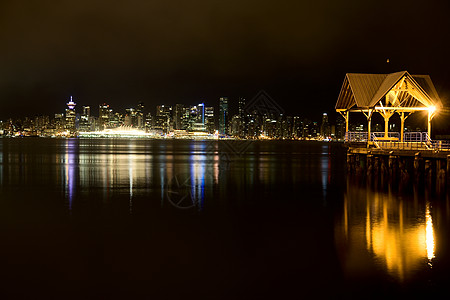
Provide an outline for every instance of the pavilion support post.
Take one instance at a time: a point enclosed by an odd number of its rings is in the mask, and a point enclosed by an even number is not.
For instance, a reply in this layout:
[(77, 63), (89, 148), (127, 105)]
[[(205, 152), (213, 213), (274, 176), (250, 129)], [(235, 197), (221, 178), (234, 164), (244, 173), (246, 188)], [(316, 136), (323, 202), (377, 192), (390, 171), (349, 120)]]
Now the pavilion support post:
[(384, 137), (387, 138), (389, 137), (388, 133), (389, 129), (389, 121), (390, 117), (394, 114), (394, 111), (386, 111), (388, 110), (381, 112), (380, 113), (384, 119), (385, 123), (384, 129), (385, 129), (384, 133)]
[(404, 140), (404, 125), (405, 117), (404, 112), (401, 112), (400, 116), (401, 124), (400, 140), (402, 143)]
[(430, 111), (428, 111), (428, 127), (427, 131), (428, 133), (428, 137), (431, 141), (431, 128), (432, 112)]
[(349, 111), (346, 111), (345, 115), (346, 125), (346, 133), (348, 133), (349, 129)]
[(345, 134), (345, 138), (346, 140), (348, 139), (349, 125), (349, 112), (347, 109), (347, 112), (346, 110), (344, 114), (342, 111), (339, 111), (339, 112), (345, 120), (346, 124)]
[(405, 121), (411, 114), (411, 112), (407, 111), (406, 114), (403, 110), (402, 112), (398, 112), (400, 117), (401, 123), (400, 140), (400, 142), (404, 142), (404, 128)]
[(390, 116), (384, 116), (385, 126), (384, 125), (385, 132), (384, 137), (387, 138), (388, 138), (388, 133), (389, 127), (388, 129)]
[(368, 122), (368, 133), (367, 142), (368, 140), (367, 146), (369, 147), (371, 140), (371, 118), (373, 114), (373, 110), (369, 110), (367, 114), (363, 113), (366, 115)]

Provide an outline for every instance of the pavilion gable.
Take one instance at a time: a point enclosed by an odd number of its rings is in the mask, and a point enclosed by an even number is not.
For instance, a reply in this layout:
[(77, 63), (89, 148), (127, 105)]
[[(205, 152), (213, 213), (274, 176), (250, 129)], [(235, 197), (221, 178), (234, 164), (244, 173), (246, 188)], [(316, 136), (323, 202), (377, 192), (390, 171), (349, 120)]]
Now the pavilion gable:
[(352, 108), (356, 106), (356, 108), (363, 108), (368, 107), (374, 95), (383, 81), (386, 76), (385, 74), (361, 74), (349, 73), (345, 76), (344, 80), (337, 103), (335, 108), (338, 110), (347, 110)]
[(434, 88), (428, 75), (416, 77), (425, 85), (420, 84), (406, 71), (394, 73), (388, 75), (373, 98), (369, 106), (371, 107), (380, 106), (386, 106), (407, 108), (430, 107), (440, 103), (440, 99), (433, 98), (424, 90), (428, 90), (435, 95), (438, 94), (433, 92)]

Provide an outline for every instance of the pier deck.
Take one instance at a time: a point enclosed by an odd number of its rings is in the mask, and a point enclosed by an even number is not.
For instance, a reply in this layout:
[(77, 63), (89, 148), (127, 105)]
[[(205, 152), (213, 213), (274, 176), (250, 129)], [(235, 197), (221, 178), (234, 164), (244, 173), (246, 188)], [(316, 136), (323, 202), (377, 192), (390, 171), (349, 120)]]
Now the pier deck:
[(348, 149), (348, 153), (355, 154), (360, 154), (365, 155), (369, 154), (383, 156), (387, 156), (392, 155), (402, 157), (413, 157), (417, 155), (418, 152), (422, 158), (445, 159), (450, 155), (450, 149), (427, 147), (419, 145), (399, 145), (402, 143), (388, 143), (392, 145), (383, 145), (380, 147), (368, 147), (366, 143), (349, 143), (345, 145), (347, 145)]

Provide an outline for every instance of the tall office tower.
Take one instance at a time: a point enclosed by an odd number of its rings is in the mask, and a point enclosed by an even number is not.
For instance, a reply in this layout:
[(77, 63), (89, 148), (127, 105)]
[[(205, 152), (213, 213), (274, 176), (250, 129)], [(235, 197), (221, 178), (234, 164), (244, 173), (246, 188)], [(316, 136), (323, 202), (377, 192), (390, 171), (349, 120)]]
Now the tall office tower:
[(222, 134), (227, 134), (228, 120), (228, 98), (226, 97), (220, 97), (219, 100), (219, 133)]
[(197, 116), (198, 112), (197, 110), (197, 106), (190, 106), (189, 111), (189, 117), (188, 119), (189, 125), (188, 127), (190, 131), (194, 125), (193, 125), (197, 120)]
[(346, 127), (345, 119), (341, 116), (339, 114), (336, 120), (336, 127), (335, 132), (336, 138), (341, 139), (345, 137), (345, 133)]
[(71, 95), (70, 100), (67, 104), (68, 108), (66, 109), (65, 124), (65, 129), (72, 133), (74, 133), (76, 130), (75, 122), (76, 116), (75, 109), (76, 103), (74, 103)]
[(238, 104), (238, 114), (242, 121), (244, 119), (245, 115), (245, 98), (241, 97), (239, 97)]
[(273, 138), (279, 138), (279, 134), (280, 122), (275, 119), (269, 118), (264, 118), (262, 121), (261, 133), (268, 137)]
[(149, 132), (152, 128), (152, 116), (150, 112), (148, 113), (147, 114), (145, 120), (145, 128), (146, 132)]
[(320, 128), (317, 122), (312, 122), (311, 127), (311, 131), (310, 133), (312, 137), (316, 137), (317, 139), (317, 137), (320, 133)]
[(236, 137), (244, 137), (244, 130), (243, 123), (241, 118), (238, 113), (237, 115), (232, 116), (230, 127), (230, 134)]
[(137, 111), (133, 108), (127, 108), (124, 120), (124, 124), (125, 126), (129, 126), (137, 128), (138, 126), (138, 122)]
[(210, 133), (214, 133), (216, 129), (215, 125), (214, 112), (214, 107), (205, 107), (205, 124), (206, 130)]
[(330, 136), (331, 132), (330, 125), (328, 121), (328, 117), (327, 113), (323, 113), (321, 126), (320, 129), (320, 134), (322, 137), (326, 137)]
[(137, 106), (136, 112), (137, 122), (137, 128), (143, 130), (145, 127), (145, 119), (144, 110), (144, 106), (143, 102), (139, 102)]
[(55, 114), (54, 121), (56, 131), (60, 132), (64, 130), (64, 115), (62, 114)]
[(99, 120), (100, 130), (102, 130), (109, 126), (110, 117), (111, 111), (108, 104), (104, 103), (100, 105), (99, 106)]
[(289, 139), (293, 138), (293, 120), (291, 116), (286, 116), (282, 124), (282, 137), (285, 139)]
[(90, 107), (88, 106), (82, 106), (83, 112), (81, 116), (79, 126), (79, 130), (85, 132), (90, 131)]
[(190, 115), (191, 111), (190, 107), (184, 106), (182, 110), (181, 125), (181, 129), (184, 130), (188, 130), (190, 126)]
[(185, 129), (182, 125), (184, 109), (186, 107), (182, 104), (177, 104), (175, 105), (174, 118), (174, 129), (176, 130), (180, 130)]
[(82, 107), (83, 113), (83, 115), (88, 116), (89, 118), (90, 114), (90, 106), (84, 106)]
[(112, 112), (112, 108), (110, 111), (110, 112), (108, 124), (108, 127), (113, 128), (117, 128), (123, 125), (124, 125), (124, 118), (123, 114), (117, 112), (115, 113)]
[(302, 124), (301, 120), (299, 116), (294, 116), (293, 121), (293, 138), (297, 139), (301, 137), (302, 137)]
[(303, 121), (302, 132), (302, 136), (303, 138), (307, 138), (311, 137), (311, 133), (312, 123), (309, 119), (304, 119)]
[(156, 106), (156, 115), (159, 116), (164, 115), (170, 117), (171, 117), (172, 111), (172, 107), (169, 105), (160, 105)]
[(204, 125), (205, 123), (205, 107), (204, 103), (201, 103), (197, 105), (197, 118), (196, 122)]
[(195, 106), (190, 106), (190, 111), (189, 130), (196, 131), (206, 131), (205, 122), (205, 107), (203, 103), (202, 103)]
[(171, 128), (172, 118), (172, 107), (170, 106), (164, 105), (160, 105), (156, 107), (156, 114), (154, 124), (154, 129), (162, 131), (163, 133), (167, 133), (169, 132)]

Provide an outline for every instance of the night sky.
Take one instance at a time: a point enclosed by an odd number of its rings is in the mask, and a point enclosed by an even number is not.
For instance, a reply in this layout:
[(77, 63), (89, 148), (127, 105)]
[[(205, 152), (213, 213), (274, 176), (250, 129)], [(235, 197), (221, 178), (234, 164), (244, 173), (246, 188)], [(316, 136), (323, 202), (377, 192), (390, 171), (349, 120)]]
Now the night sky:
[(195, 1), (163, 0), (129, 0), (123, 1), (89, 0), (35, 1), (1, 0), (0, 6), (0, 119), (15, 116), (50, 115), (63, 111), (71, 94), (79, 105), (91, 105), (94, 115), (98, 114), (98, 104), (106, 102), (119, 111), (143, 101), (153, 114), (156, 105), (181, 103), (192, 104), (203, 102), (217, 107), (219, 96), (228, 96), (232, 107), (236, 105), (237, 97), (243, 96), (250, 100), (260, 90), (264, 90), (289, 114), (319, 119), (322, 112), (332, 113), (346, 72), (385, 73), (406, 70), (413, 74), (430, 74), (444, 103), (450, 102), (450, 62), (449, 55), (450, 33), (450, 1), (344, 1), (274, 1), (199, 0)]

